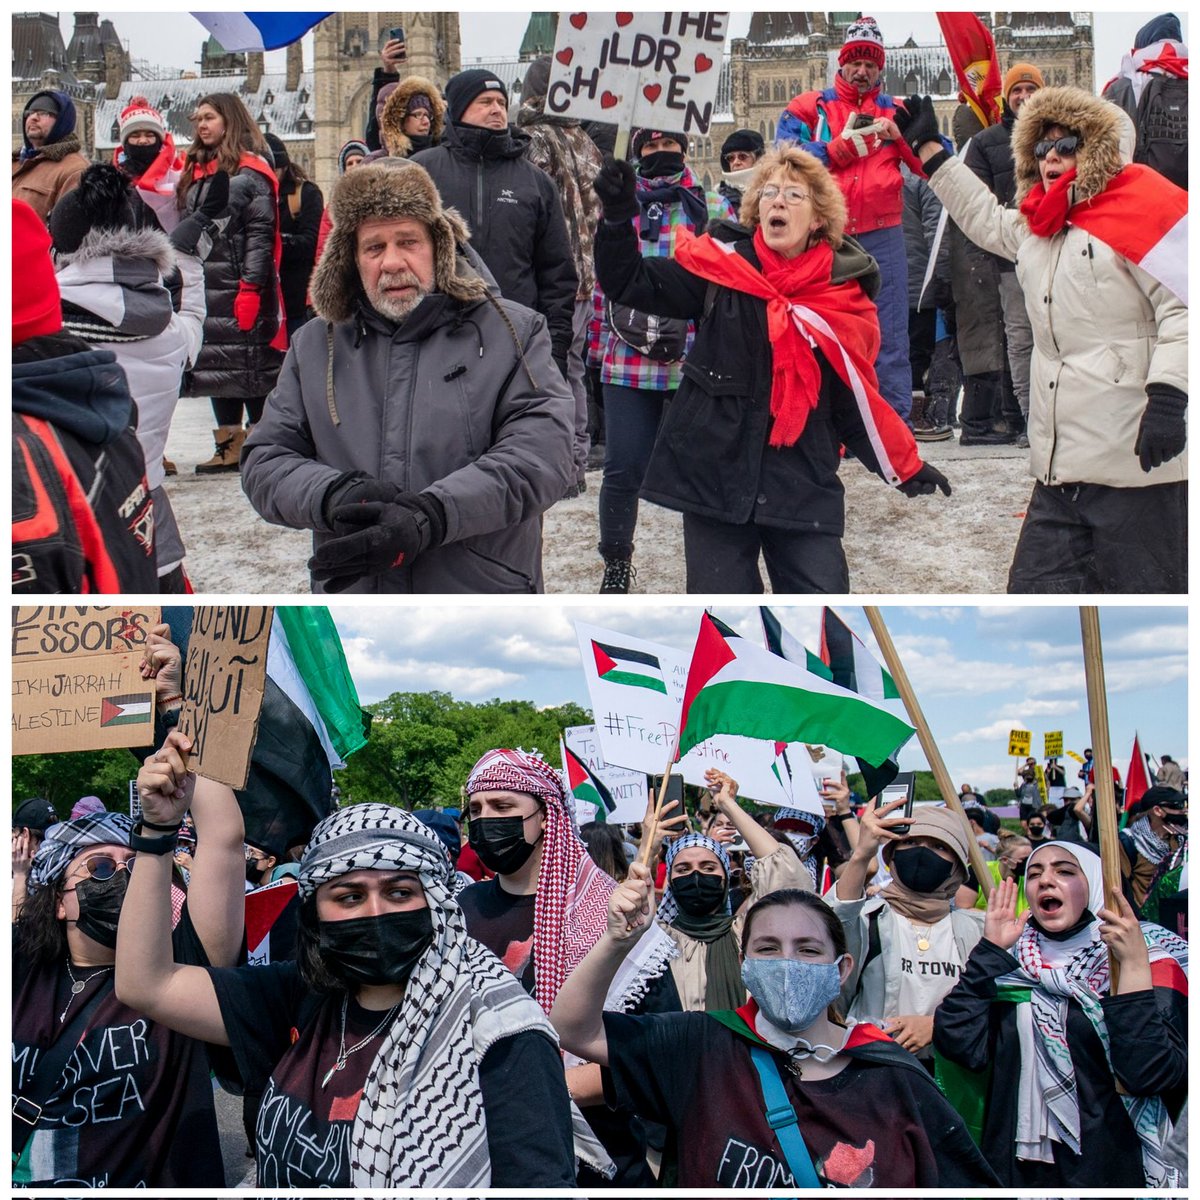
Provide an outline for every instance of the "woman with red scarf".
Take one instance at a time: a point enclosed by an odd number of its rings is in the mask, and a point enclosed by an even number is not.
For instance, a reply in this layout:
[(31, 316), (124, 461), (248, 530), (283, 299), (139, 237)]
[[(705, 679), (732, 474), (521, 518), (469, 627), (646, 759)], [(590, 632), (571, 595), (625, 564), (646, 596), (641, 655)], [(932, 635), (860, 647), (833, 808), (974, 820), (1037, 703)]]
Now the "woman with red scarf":
[(278, 210), (278, 185), (263, 136), (240, 99), (230, 93), (216, 93), (200, 98), (192, 115), (194, 137), (186, 158), (178, 190), (178, 208), (194, 211), (202, 202), (211, 177), (219, 170), (230, 174), (228, 224), (205, 264), (207, 311), (202, 350), (186, 377), (182, 395), (211, 397), (217, 425), (214, 456), (196, 467), (197, 473), (237, 472), (241, 448), (248, 431), (242, 427), (243, 404), (251, 426), (261, 418), (265, 397), (274, 387), (287, 342), (280, 297), (279, 270), (281, 251)]
[(697, 321), (697, 333), (675, 398), (664, 416), (641, 495), (649, 501), (683, 512), (688, 592), (762, 593), (761, 551), (774, 592), (835, 593), (849, 591), (849, 574), (841, 542), (844, 526), (844, 489), (838, 477), (841, 446), (908, 497), (951, 490), (944, 476), (921, 460), (910, 430), (879, 394), (874, 366), (881, 336), (873, 297), (880, 281), (874, 260), (843, 234), (846, 206), (837, 184), (814, 156), (791, 147), (764, 156), (742, 200), (741, 225), (717, 221), (703, 237), (682, 239), (672, 260), (642, 259), (630, 218), (636, 211), (634, 174), (628, 164), (609, 159), (594, 185), (606, 211), (596, 237), (596, 274), (607, 297), (645, 312)]
[(898, 121), (906, 139), (921, 157), (931, 186), (956, 224), (981, 248), (1014, 262), (1034, 332), (1028, 431), (1034, 488), (1009, 574), (1010, 593), (1187, 592), (1187, 193), (1146, 166), (1130, 163), (1121, 146), (1129, 122), (1119, 107), (1074, 88), (1044, 88), (1024, 102), (1012, 131), (1017, 208), (1002, 208), (970, 170), (942, 150), (930, 98), (910, 97)]

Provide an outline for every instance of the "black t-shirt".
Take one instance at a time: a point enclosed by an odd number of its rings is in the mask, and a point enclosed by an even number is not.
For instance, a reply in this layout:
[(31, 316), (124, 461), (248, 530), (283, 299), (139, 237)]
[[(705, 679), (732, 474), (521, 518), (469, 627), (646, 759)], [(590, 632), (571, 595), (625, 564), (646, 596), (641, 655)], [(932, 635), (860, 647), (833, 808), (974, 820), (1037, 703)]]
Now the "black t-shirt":
[[(774, 1132), (767, 1124), (761, 1087), (747, 1041), (703, 1012), (636, 1017), (604, 1013), (610, 1064), (605, 1080), (613, 1101), (668, 1126), (678, 1145), (679, 1187), (778, 1188), (796, 1185)], [(916, 1066), (855, 1060), (832, 1079), (806, 1082), (781, 1069), (785, 1087), (798, 1116), (800, 1129), (822, 1182), (830, 1186), (878, 1187), (995, 1186), (996, 1182), (962, 1123), (925, 1072)]]
[(535, 974), (533, 932), (536, 895), (516, 895), (503, 890), (497, 878), (467, 886), (457, 897), (463, 911), (469, 935), (490, 949), (518, 979), (529, 994), (535, 994)]
[[(347, 1059), (346, 1067), (321, 1084), (336, 1060), (340, 1042), (343, 993), (318, 997), (309, 991), (294, 963), (285, 961), (267, 965), (210, 971), (237, 1066), (246, 1090), (263, 1091), (256, 1129), (258, 1185), (272, 1188), (351, 1186), (349, 1143), (362, 1089), (386, 1029)], [(550, 1039), (531, 1030), (500, 1040), (487, 1052), (480, 1066), (480, 1084), (487, 1125), (493, 1187), (569, 1187), (574, 1185), (573, 1152), (566, 1091), (559, 1056)], [(385, 1014), (365, 1010), (351, 1000), (347, 1006), (346, 1047), (352, 1046), (375, 1030)]]
[[(19, 1094), (37, 1067), (38, 1056), (101, 988), (109, 992), (89, 1018), (81, 1043), (66, 1065), (62, 1085), (44, 1106), (40, 1121), (13, 1176), (14, 1183), (32, 1187), (225, 1187), (207, 1056), (203, 1044), (169, 1030), (118, 1001), (111, 988), (112, 970), (95, 975), (73, 999), (65, 961), (35, 968), (13, 947), (13, 1089)], [(205, 966), (207, 959), (185, 908), (173, 937), (175, 962)], [(95, 972), (76, 967), (75, 979), (85, 980)]]

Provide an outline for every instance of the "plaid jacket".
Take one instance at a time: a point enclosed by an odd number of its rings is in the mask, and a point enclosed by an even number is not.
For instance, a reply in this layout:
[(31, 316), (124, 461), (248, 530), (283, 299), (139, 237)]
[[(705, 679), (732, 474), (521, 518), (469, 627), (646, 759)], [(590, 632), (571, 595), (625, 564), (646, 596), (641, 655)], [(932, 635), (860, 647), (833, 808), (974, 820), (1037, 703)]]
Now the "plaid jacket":
[[(681, 377), (680, 364), (660, 363), (645, 357), (627, 345), (612, 333), (605, 318), (605, 297), (597, 283), (593, 296), (593, 315), (589, 326), (588, 361), (591, 366), (599, 366), (602, 382), (646, 390), (672, 391), (678, 387)], [(685, 218), (682, 203), (673, 203), (670, 207), (656, 244), (639, 241), (643, 257), (673, 257), (678, 228), (685, 226), (695, 231)], [(709, 222), (735, 218), (729, 203), (715, 192), (706, 192)], [(685, 186), (697, 186), (698, 182), (689, 168), (685, 168), (682, 181)], [(694, 327), (690, 327), (687, 345), (690, 350)], [(638, 186), (641, 191), (644, 183), (639, 176)], [(635, 218), (635, 226), (639, 225), (641, 218)]]

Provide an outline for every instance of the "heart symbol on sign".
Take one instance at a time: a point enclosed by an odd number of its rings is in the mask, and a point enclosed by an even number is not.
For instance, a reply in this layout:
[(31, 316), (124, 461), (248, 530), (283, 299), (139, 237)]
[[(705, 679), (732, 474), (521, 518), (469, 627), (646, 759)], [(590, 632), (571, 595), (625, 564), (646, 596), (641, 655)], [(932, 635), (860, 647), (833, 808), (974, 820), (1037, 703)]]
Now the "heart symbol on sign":
[(616, 14), (616, 23), (619, 27), (623, 27), (629, 24), (633, 19), (634, 14), (631, 12), (620, 12)]
[(658, 84), (643, 86), (643, 94), (650, 103), (656, 102), (662, 91), (662, 86)]
[(697, 73), (701, 73), (710, 69), (714, 64), (713, 60), (702, 53), (696, 55), (694, 66)]
[(574, 13), (569, 18), (570, 23), (576, 30), (582, 30), (585, 26), (589, 15), (586, 13)]
[(565, 66), (569, 66), (573, 58), (574, 53), (573, 48), (568, 47), (558, 52), (555, 56), (556, 60)]
[(616, 106), (620, 98), (609, 91), (604, 91), (601, 97), (600, 102), (602, 109), (607, 109)]

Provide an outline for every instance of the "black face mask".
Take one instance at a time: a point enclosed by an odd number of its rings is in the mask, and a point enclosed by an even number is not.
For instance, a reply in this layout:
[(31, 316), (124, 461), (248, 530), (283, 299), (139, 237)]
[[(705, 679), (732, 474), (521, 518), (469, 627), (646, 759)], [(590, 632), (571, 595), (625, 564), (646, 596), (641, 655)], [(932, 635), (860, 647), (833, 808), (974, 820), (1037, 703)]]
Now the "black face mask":
[(891, 871), (901, 884), (914, 892), (925, 894), (934, 892), (944, 884), (953, 870), (953, 863), (944, 859), (929, 847), (910, 847), (896, 850), (892, 857)]
[(517, 817), (492, 818), (470, 818), (468, 840), (470, 846), (488, 869), (499, 875), (509, 875), (520, 869), (530, 859), (536, 845), (528, 843), (524, 836), (524, 819)]
[(677, 152), (656, 151), (641, 157), (637, 167), (637, 173), (646, 179), (671, 177), (681, 174), (685, 168), (684, 154)]
[(123, 165), (127, 174), (138, 179), (148, 169), (158, 156), (162, 148), (162, 141), (157, 141), (149, 145), (123, 145), (124, 159)]
[(246, 860), (246, 878), (248, 882), (257, 887), (262, 883), (262, 865), (260, 860)]
[(1045, 830), (1044, 826), (1030, 826), (1028, 829), (1028, 834), (1031, 841), (1043, 840), (1045, 834)]
[(119, 870), (112, 878), (104, 881), (86, 879), (79, 882), (75, 888), (80, 915), (76, 923), (77, 929), (105, 947), (112, 949), (116, 948), (118, 923), (128, 884), (128, 870)]
[(1025, 874), (1026, 864), (1024, 860), (1018, 864), (1009, 868), (1009, 876), (1015, 880), (1019, 880), (1023, 878)]
[(383, 915), (319, 923), (319, 943), (321, 953), (331, 973), (347, 986), (401, 984), (407, 981), (415, 965), (432, 941), (433, 928), (430, 910), (426, 907), (416, 910), (387, 913)]
[(702, 917), (714, 914), (721, 908), (727, 892), (727, 885), (723, 876), (694, 871), (688, 874), (671, 880), (670, 889), (681, 911), (689, 916)]
[(1180, 829), (1186, 830), (1188, 826), (1188, 814), (1185, 812), (1180, 812), (1173, 810), (1165, 810), (1164, 815), (1164, 822), (1169, 827), (1173, 826)]

